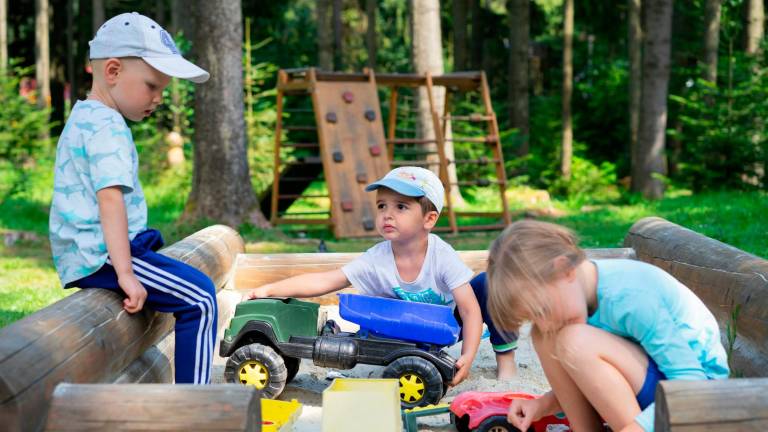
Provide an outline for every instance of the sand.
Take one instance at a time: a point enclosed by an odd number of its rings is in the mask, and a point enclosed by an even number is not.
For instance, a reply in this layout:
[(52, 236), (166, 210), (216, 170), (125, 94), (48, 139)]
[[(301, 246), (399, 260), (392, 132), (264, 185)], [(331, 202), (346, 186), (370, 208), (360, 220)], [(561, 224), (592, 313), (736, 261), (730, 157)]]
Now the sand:
[[(503, 382), (496, 379), (495, 356), (487, 339), (482, 340), (478, 354), (472, 366), (469, 378), (457, 386), (450, 389), (440, 403), (448, 403), (457, 395), (463, 392), (472, 390), (483, 391), (507, 391), (511, 390), (539, 394), (549, 391), (549, 386), (531, 344), (528, 327), (524, 327), (521, 332), (516, 357), (518, 368), (517, 376), (512, 380)], [(313, 366), (311, 360), (303, 359), (297, 377), (288, 385), (279, 399), (286, 400), (296, 399), (303, 404), (302, 414), (294, 425), (294, 432), (319, 431), (321, 427), (322, 411), (322, 392), (332, 381), (332, 377), (341, 374), (346, 377), (359, 378), (379, 378), (383, 368), (377, 366), (359, 365), (349, 370), (335, 370)], [(419, 419), (420, 431), (448, 431), (455, 430), (452, 426), (447, 424), (449, 420), (447, 415)], [(323, 306), (329, 317), (335, 319), (345, 331), (355, 331), (357, 326), (339, 319), (337, 306)], [(226, 360), (217, 356), (214, 362), (213, 381), (219, 383), (224, 382), (223, 374)], [(458, 344), (447, 349), (454, 358), (458, 358), (462, 347)]]

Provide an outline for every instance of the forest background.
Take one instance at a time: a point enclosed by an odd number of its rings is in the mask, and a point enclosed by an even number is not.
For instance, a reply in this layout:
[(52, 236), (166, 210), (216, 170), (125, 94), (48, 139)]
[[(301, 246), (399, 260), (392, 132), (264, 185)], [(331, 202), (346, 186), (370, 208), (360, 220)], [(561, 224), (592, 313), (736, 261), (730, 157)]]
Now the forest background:
[[(327, 70), (358, 72), (368, 66), (379, 72), (445, 72), (479, 70), (486, 72), (500, 125), (511, 206), (517, 216), (535, 216), (569, 225), (581, 234), (585, 247), (619, 247), (629, 226), (643, 216), (658, 215), (755, 254), (768, 258), (765, 216), (768, 212), (766, 191), (768, 70), (764, 47), (765, 12), (763, 0), (630, 0), (622, 2), (558, 0), (324, 0), (258, 1), (0, 0), (0, 225), (0, 327), (65, 296), (53, 269), (47, 242), (47, 218), (51, 195), (56, 141), (73, 101), (84, 98), (89, 85), (87, 42), (104, 19), (131, 10), (154, 18), (173, 34), (180, 49), (205, 66), (226, 72), (202, 87), (175, 80), (166, 91), (165, 105), (151, 118), (131, 125), (141, 161), (141, 176), (150, 209), (150, 224), (161, 229), (170, 243), (210, 223), (224, 222), (237, 227), (253, 252), (315, 251), (321, 239), (331, 251), (363, 251), (372, 240), (335, 240), (327, 230), (268, 228), (263, 199), (271, 186), (276, 113), (275, 86), (278, 69), (315, 66)], [(481, 209), (497, 203), (487, 189), (469, 186), (460, 191), (465, 208)], [(486, 248), (498, 231), (446, 237), (458, 249)], [(299, 210), (323, 207), (323, 203), (299, 200), (292, 205)], [(472, 167), (457, 167), (457, 178), (478, 178)], [(473, 156), (471, 148), (455, 145), (456, 158)], [(413, 48), (424, 44), (434, 48), (425, 56)], [(323, 181), (311, 184), (310, 190), (323, 191)]]

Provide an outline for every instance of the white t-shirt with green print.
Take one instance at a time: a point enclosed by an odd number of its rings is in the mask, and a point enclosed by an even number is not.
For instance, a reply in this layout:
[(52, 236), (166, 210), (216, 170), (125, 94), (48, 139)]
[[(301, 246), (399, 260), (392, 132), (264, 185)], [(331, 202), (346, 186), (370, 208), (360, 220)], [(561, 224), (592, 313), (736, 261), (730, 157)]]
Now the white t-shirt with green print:
[(138, 156), (130, 130), (120, 113), (98, 101), (86, 100), (77, 102), (73, 108), (58, 142), (54, 178), (54, 190), (50, 212), (49, 233), (54, 263), (63, 285), (90, 275), (103, 266), (107, 259), (107, 251), (100, 220), (96, 191), (113, 185), (122, 187), (128, 222), (129, 239), (133, 239), (139, 232), (146, 230), (147, 220), (147, 207), (138, 176)]

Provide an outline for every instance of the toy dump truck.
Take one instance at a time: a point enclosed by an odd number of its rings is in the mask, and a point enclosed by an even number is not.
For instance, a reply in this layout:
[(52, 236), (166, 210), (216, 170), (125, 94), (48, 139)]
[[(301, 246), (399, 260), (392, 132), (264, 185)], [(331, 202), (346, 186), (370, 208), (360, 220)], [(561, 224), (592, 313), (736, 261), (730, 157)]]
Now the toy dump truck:
[(437, 403), (444, 395), (455, 373), (455, 360), (442, 349), (456, 342), (460, 330), (450, 307), (350, 294), (339, 294), (340, 317), (360, 325), (360, 329), (357, 333), (342, 332), (333, 320), (318, 320), (319, 305), (291, 298), (283, 299), (258, 299), (240, 303), (221, 343), (220, 356), (229, 357), (225, 371), (226, 382), (238, 382), (256, 387), (265, 398), (274, 398), (280, 395), (286, 384), (296, 376), (302, 358), (311, 359), (317, 366), (341, 369), (352, 369), (357, 363), (384, 366), (381, 377), (399, 379), (401, 406), (408, 408)]

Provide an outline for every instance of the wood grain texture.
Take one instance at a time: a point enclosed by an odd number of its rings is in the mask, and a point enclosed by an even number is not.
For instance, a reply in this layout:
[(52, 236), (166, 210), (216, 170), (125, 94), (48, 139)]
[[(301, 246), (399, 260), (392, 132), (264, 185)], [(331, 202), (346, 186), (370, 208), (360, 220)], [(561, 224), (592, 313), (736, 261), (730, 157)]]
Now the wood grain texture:
[(768, 375), (768, 283), (768, 261), (660, 218), (643, 218), (631, 227), (625, 239), (625, 246), (634, 248), (640, 260), (653, 264), (667, 271), (697, 294), (717, 318), (723, 337), (724, 346), (728, 347), (725, 329), (732, 320), (737, 308), (738, 312), (735, 322), (737, 333), (730, 359), (733, 372), (749, 377)]
[[(89, 289), (80, 291), (0, 330), (0, 423), (9, 430), (42, 430), (50, 398), (56, 384), (66, 381), (80, 383), (109, 382), (115, 379), (138, 357), (173, 330), (173, 316), (146, 310), (131, 316), (122, 310), (122, 297), (108, 290)], [(244, 250), (243, 239), (232, 229), (220, 225), (204, 229), (159, 252), (190, 264), (211, 277), (218, 289), (228, 280), (236, 255)]]
[(61, 383), (54, 390), (46, 431), (179, 431), (261, 431), (260, 400), (254, 387), (231, 384), (207, 385), (137, 384), (75, 384)]
[(711, 380), (707, 381), (661, 381), (656, 390), (655, 431), (660, 432), (715, 431), (725, 432), (736, 431), (768, 431), (768, 378), (751, 378), (746, 379)]
[[(238, 256), (234, 276), (234, 287), (238, 290), (246, 290), (289, 277), (310, 272), (319, 272), (337, 269), (361, 255), (360, 253), (294, 253), (292, 254), (242, 254)], [(487, 265), (488, 251), (484, 250), (475, 251), (457, 251), (464, 263), (477, 273), (485, 271)], [(607, 248), (605, 249), (586, 249), (588, 257), (595, 259), (600, 258), (624, 258), (635, 259), (634, 251), (628, 248)], [(319, 297), (308, 299), (323, 304), (337, 304), (337, 292)], [(352, 288), (348, 288), (340, 292), (357, 292)]]

